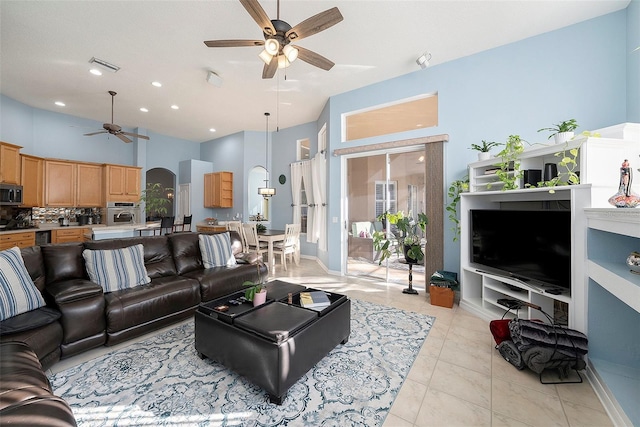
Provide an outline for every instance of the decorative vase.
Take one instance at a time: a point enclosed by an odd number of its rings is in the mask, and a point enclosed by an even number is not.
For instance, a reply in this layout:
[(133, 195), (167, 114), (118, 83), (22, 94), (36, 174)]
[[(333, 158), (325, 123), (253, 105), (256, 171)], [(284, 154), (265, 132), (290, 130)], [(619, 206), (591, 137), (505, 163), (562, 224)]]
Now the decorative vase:
[(258, 306), (265, 303), (266, 301), (266, 297), (267, 293), (266, 289), (264, 289), (259, 292), (255, 293), (253, 299), (253, 307)]
[(627, 159), (625, 159), (622, 164), (620, 170), (620, 176), (618, 192), (609, 198), (608, 202), (612, 205), (618, 208), (636, 208), (640, 203), (640, 197), (631, 191), (632, 175), (632, 170)]
[(574, 136), (574, 132), (572, 131), (570, 132), (560, 132), (555, 134), (554, 137), (555, 143), (558, 144), (571, 140)]
[(403, 250), (404, 248), (404, 254), (405, 260), (407, 263), (416, 264), (419, 262), (418, 260), (414, 258), (409, 255), (409, 250), (413, 247), (419, 247), (416, 245), (407, 245), (405, 244)]
[(631, 272), (636, 274), (640, 274), (640, 252), (634, 251), (628, 257), (626, 261), (627, 265), (630, 269)]
[(479, 152), (478, 155), (478, 160), (480, 161), (487, 160), (491, 158), (491, 153), (489, 152)]

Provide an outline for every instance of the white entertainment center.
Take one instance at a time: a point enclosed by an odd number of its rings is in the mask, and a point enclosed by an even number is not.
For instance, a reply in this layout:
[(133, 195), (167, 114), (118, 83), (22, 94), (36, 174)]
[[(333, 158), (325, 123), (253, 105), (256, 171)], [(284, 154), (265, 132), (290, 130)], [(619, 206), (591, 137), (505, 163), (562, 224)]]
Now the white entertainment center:
[[(521, 179), (519, 190), (500, 191), (502, 184), (493, 172), (499, 159), (480, 161), (469, 165), (470, 191), (461, 195), (460, 207), (461, 251), (460, 282), (461, 286), (460, 307), (488, 320), (500, 319), (508, 309), (497, 302), (502, 298), (514, 299), (538, 305), (558, 323), (586, 333), (589, 339), (588, 368), (588, 377), (615, 425), (640, 425), (640, 410), (637, 404), (637, 393), (640, 388), (640, 338), (637, 329), (640, 319), (640, 276), (630, 273), (625, 264), (626, 257), (632, 250), (640, 251), (640, 209), (615, 209), (607, 202), (618, 190), (621, 163), (628, 158), (635, 173), (640, 166), (640, 124), (624, 124), (601, 130), (603, 138), (586, 137), (564, 144), (531, 146), (520, 157), (522, 170), (535, 169), (544, 171), (545, 163), (557, 163), (560, 159), (555, 153), (579, 147), (578, 166), (581, 185), (525, 189)], [(502, 209), (535, 210), (556, 209), (569, 210), (571, 219), (571, 290), (559, 293), (499, 274), (471, 262), (471, 211), (479, 209)], [(540, 312), (532, 307), (519, 310), (518, 317), (544, 319)], [(513, 229), (513, 241), (503, 242), (515, 250), (526, 250), (518, 247), (518, 232)], [(631, 189), (636, 193), (640, 192), (640, 178)], [(565, 313), (567, 318), (557, 318), (558, 313)], [(632, 329), (631, 335), (622, 331)]]

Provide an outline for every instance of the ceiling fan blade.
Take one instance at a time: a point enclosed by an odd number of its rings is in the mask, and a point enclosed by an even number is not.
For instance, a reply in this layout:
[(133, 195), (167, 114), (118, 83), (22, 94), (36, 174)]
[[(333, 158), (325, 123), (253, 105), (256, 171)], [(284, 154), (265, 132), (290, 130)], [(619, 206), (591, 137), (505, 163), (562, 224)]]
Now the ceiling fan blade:
[(298, 51), (298, 58), (312, 65), (325, 70), (329, 70), (336, 64), (328, 59), (310, 50), (303, 48), (299, 46), (294, 46)]
[(91, 133), (84, 134), (84, 136), (91, 136), (99, 134), (107, 133), (107, 131), (103, 130), (104, 131), (100, 131)]
[(150, 138), (148, 136), (142, 135), (137, 134), (128, 132), (119, 132), (118, 135), (126, 135), (139, 138), (140, 139), (150, 140)]
[(317, 14), (301, 22), (286, 32), (285, 37), (289, 40), (296, 40), (311, 36), (312, 35), (324, 30), (342, 21), (343, 17), (337, 7), (335, 7)]
[(273, 57), (269, 64), (265, 64), (263, 69), (262, 78), (264, 79), (268, 79), (273, 78), (277, 70), (278, 66), (278, 59), (277, 57)]
[(204, 44), (209, 47), (235, 47), (256, 46), (261, 46), (265, 44), (264, 40), (213, 40), (211, 41), (205, 41)]
[(239, 0), (242, 5), (261, 28), (263, 32), (269, 35), (275, 35), (276, 31), (271, 21), (266, 13), (257, 0)]
[(120, 133), (118, 133), (114, 135), (116, 136), (124, 142), (126, 143), (130, 143), (133, 141)]

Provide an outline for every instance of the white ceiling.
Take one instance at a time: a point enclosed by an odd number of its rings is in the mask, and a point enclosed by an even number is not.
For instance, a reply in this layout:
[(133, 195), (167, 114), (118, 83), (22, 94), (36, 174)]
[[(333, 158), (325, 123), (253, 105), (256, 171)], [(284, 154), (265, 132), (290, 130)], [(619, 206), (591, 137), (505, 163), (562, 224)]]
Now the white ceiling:
[[(111, 105), (108, 90), (116, 90), (114, 122), (124, 127), (142, 127), (153, 132), (199, 142), (246, 130), (265, 130), (264, 111), (272, 112), (271, 127), (285, 128), (316, 120), (329, 97), (370, 84), (419, 70), (414, 60), (427, 50), (432, 54), (432, 66), (622, 9), (629, 5), (629, 0), (505, 1), (439, 1), (281, 0), (279, 17), (293, 26), (313, 15), (337, 5), (344, 17), (343, 21), (322, 32), (295, 43), (318, 53), (337, 63), (330, 71), (324, 71), (299, 60), (286, 70), (286, 82), (281, 71), (271, 80), (261, 79), (263, 64), (259, 58), (261, 47), (207, 48), (202, 41), (222, 39), (263, 39), (262, 31), (237, 0), (191, 1), (52, 1), (0, 0), (0, 90), (2, 94), (33, 107), (110, 123)], [(88, 73), (90, 59), (94, 56), (121, 67), (120, 71), (96, 77)], [(276, 19), (276, 0), (260, 0), (270, 19)], [(206, 82), (207, 70), (215, 71), (224, 81), (220, 88)], [(152, 80), (163, 82), (162, 89), (151, 86)], [(67, 104), (63, 108), (53, 105), (59, 99)], [(149, 113), (139, 112), (140, 107), (148, 107)], [(179, 110), (169, 109), (172, 104), (179, 105)]]

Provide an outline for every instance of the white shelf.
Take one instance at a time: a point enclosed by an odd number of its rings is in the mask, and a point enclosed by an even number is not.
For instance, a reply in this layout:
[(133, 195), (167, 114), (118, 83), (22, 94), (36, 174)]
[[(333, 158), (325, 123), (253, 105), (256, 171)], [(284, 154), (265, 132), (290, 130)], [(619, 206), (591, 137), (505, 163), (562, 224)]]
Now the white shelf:
[(601, 398), (612, 418), (633, 425), (640, 425), (640, 411), (637, 404), (637, 393), (640, 383), (640, 366), (637, 355), (640, 350), (640, 343), (638, 333), (628, 333), (630, 325), (637, 325), (640, 321), (640, 276), (631, 272), (626, 264), (626, 257), (631, 251), (640, 249), (640, 209), (591, 208), (585, 210), (589, 230), (588, 245), (587, 273), (591, 293), (595, 296), (589, 300), (588, 326), (590, 351), (588, 355), (591, 368), (591, 381), (596, 392)]
[[(539, 170), (544, 174), (544, 164), (549, 163), (558, 164), (562, 157), (555, 154), (581, 147), (577, 160), (581, 184), (593, 184), (593, 207), (608, 207), (608, 198), (616, 192), (619, 180), (619, 169), (622, 162), (625, 158), (637, 160), (640, 153), (640, 145), (637, 141), (609, 138), (583, 137), (570, 141), (566, 144), (536, 143), (524, 150), (519, 159), (521, 163), (520, 170), (534, 169)], [(504, 185), (495, 174), (485, 175), (486, 171), (495, 168), (501, 159), (495, 157), (490, 159), (476, 162), (469, 164), (469, 176), (470, 192), (484, 192), (499, 189)], [(521, 179), (518, 184), (520, 188), (525, 188)], [(560, 165), (557, 170), (562, 173), (563, 169)], [(632, 163), (632, 167), (638, 166)]]

